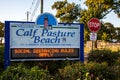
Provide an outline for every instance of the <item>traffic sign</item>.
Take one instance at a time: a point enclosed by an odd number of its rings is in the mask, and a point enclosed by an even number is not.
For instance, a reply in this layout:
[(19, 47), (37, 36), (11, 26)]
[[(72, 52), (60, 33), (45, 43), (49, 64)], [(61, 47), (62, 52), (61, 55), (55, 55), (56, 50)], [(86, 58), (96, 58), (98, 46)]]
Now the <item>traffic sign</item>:
[(97, 33), (92, 32), (94, 33), (90, 33), (90, 40), (95, 41), (97, 40)]
[(88, 22), (88, 27), (91, 32), (96, 32), (100, 29), (101, 25), (100, 21), (98, 20), (100, 19), (95, 18), (91, 18)]

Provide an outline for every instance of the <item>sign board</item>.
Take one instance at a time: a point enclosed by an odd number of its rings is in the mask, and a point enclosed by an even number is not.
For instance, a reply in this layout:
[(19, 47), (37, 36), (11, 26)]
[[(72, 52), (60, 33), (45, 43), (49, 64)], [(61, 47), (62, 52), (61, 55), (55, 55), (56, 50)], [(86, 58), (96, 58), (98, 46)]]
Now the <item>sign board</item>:
[[(43, 26), (34, 26), (34, 24), (30, 23), (21, 23), (17, 22), (19, 23), (10, 23), (10, 46), (11, 56), (11, 60), (14, 60), (18, 58), (21, 59), (25, 59), (25, 58), (29, 60), (30, 59), (37, 59), (54, 58), (67, 58), (65, 57), (72, 58), (79, 58), (79, 54), (80, 40), (80, 26), (54, 26), (50, 29), (44, 29)], [(74, 42), (75, 41), (77, 42)]]
[(100, 19), (95, 18), (91, 18), (88, 22), (88, 27), (91, 32), (96, 32), (100, 29), (101, 25), (100, 21), (98, 20)]
[(90, 33), (90, 40), (94, 41), (97, 40), (97, 33)]
[[(57, 22), (53, 23), (54, 22), (49, 22), (51, 18), (50, 17), (51, 15), (47, 13), (48, 14), (42, 14), (42, 18), (40, 15), (37, 19), (36, 22), (29, 22), (11, 21), (6, 21), (5, 24), (5, 57), (4, 55), (5, 60), (4, 64), (8, 66), (10, 63), (10, 61), (19, 61), (44, 60), (67, 60), (65, 59), (72, 60), (79, 60), (83, 62), (84, 60), (84, 38), (83, 40), (84, 34), (84, 25), (82, 24), (74, 24), (68, 25), (64, 23), (61, 23), (57, 24)], [(39, 22), (44, 21), (41, 23)], [(54, 19), (55, 21), (57, 20), (55, 19)], [(39, 18), (40, 16), (40, 20)], [(45, 25), (44, 23), (45, 21)]]

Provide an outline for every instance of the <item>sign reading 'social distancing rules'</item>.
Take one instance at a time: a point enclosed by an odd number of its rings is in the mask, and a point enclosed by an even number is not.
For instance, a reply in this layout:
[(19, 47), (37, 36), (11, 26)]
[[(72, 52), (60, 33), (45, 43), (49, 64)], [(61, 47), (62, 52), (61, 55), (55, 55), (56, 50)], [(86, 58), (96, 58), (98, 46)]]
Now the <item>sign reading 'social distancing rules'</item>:
[[(36, 21), (36, 23), (32, 22), (28, 22), (10, 21), (6, 21), (5, 24), (5, 45), (5, 64), (9, 64), (6, 62), (13, 61), (21, 61), (38, 60), (64, 60), (68, 59), (73, 60), (79, 60), (84, 61), (84, 57), (83, 53), (84, 48), (83, 31), (84, 31), (83, 24), (68, 24), (62, 23), (57, 25), (53, 25), (48, 22), (47, 22), (42, 25), (40, 24), (35, 24), (39, 22), (40, 21)], [(43, 14), (42, 17), (45, 17), (44, 19), (46, 19), (46, 16), (47, 16), (49, 22), (49, 15), (46, 14), (45, 16)], [(45, 21), (41, 19), (40, 19), (40, 20)]]

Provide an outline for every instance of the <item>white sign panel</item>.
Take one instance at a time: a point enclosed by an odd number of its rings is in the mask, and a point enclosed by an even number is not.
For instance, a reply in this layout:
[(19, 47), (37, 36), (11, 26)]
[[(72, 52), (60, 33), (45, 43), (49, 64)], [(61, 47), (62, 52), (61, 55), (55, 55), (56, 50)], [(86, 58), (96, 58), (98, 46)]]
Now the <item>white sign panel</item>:
[(49, 29), (44, 29), (44, 26), (40, 26), (36, 25), (33, 23), (11, 23), (10, 26), (10, 36), (11, 34), (10, 41), (10, 48), (79, 48), (80, 46), (80, 37), (79, 39), (80, 33), (80, 27), (78, 26), (51, 26), (47, 28)]
[(90, 33), (90, 40), (94, 40), (93, 41), (97, 40), (97, 33)]

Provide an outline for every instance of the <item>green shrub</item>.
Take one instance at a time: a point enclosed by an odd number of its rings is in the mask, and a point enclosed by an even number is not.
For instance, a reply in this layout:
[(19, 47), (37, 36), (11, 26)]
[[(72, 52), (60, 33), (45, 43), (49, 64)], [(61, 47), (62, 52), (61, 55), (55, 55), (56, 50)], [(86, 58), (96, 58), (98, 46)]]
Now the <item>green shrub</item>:
[(38, 66), (44, 69), (47, 69), (50, 73), (51, 74), (56, 74), (54, 73), (58, 72), (58, 68), (60, 68), (60, 63), (61, 65), (60, 61), (44, 61), (40, 63), (42, 64)]
[(117, 52), (113, 52), (110, 50), (94, 50), (94, 51), (89, 53), (88, 58), (88, 62), (92, 62), (90, 61), (95, 62), (102, 63), (103, 62), (107, 62), (109, 66), (115, 65), (114, 64), (116, 61), (120, 56), (120, 54)]
[(115, 64), (115, 66), (119, 73), (118, 72), (119, 80), (120, 80), (120, 57), (119, 57)]
[(0, 78), (0, 80), (45, 80), (49, 77), (46, 77), (50, 74), (49, 73), (47, 70), (39, 69), (40, 68), (36, 66), (29, 69), (22, 64), (21, 64), (17, 66), (9, 66), (3, 73)]
[(101, 80), (105, 79), (106, 80), (118, 80), (118, 76), (119, 78), (118, 73), (119, 73), (118, 68), (117, 70), (115, 66), (108, 66), (108, 63), (104, 62), (101, 63), (91, 62), (89, 64), (88, 62), (85, 66), (87, 70), (88, 69), (89, 70), (89, 74), (93, 80), (94, 79), (99, 78)]
[(70, 65), (66, 66), (62, 69), (59, 69), (59, 74), (61, 79), (59, 80), (75, 80), (80, 78), (82, 80), (85, 78), (85, 73), (86, 75), (87, 71), (84, 66), (84, 64), (77, 62), (79, 63), (77, 63)]
[[(92, 62), (86, 63), (88, 64), (84, 64), (77, 62), (79, 63), (77, 63), (70, 65), (66, 66), (62, 69), (59, 69), (59, 74), (57, 75), (57, 80), (78, 80), (76, 79), (81, 80), (105, 80), (103, 79), (108, 80), (119, 80), (119, 74), (118, 76), (119, 72), (119, 69), (115, 66), (108, 66), (108, 63), (104, 62), (100, 63)], [(54, 78), (55, 80), (56, 80), (56, 78)]]
[(56, 74), (58, 71), (58, 69), (63, 68), (68, 65), (71, 65), (79, 61), (71, 61), (67, 60), (61, 61), (62, 60), (58, 61), (42, 61), (37, 64), (40, 68), (45, 69), (47, 69), (50, 73), (52, 75)]
[[(27, 70), (29, 70), (24, 67), (23, 65), (20, 64), (19, 66), (8, 66), (7, 69), (3, 73), (1, 77), (1, 80), (7, 80), (8, 79), (8, 80), (15, 80), (15, 79), (18, 80), (19, 79), (19, 77), (26, 76), (26, 74), (25, 73), (27, 72)], [(26, 72), (25, 71), (26, 71)]]
[[(88, 61), (87, 68), (89, 68), (90, 72), (90, 76), (91, 74), (94, 75), (96, 77), (102, 76), (101, 77), (102, 79), (102, 77), (109, 80), (119, 80), (120, 78), (120, 52), (119, 51), (117, 52), (113, 52), (109, 50), (94, 50), (96, 51), (92, 51), (94, 52), (92, 53), (93, 52), (89, 53), (88, 57)], [(107, 65), (103, 65), (103, 63), (109, 64)]]
[(47, 77), (49, 74), (49, 72), (47, 70), (39, 69), (40, 68), (36, 66), (32, 68), (31, 69), (29, 73), (29, 77), (28, 80), (45, 80), (49, 78)]

